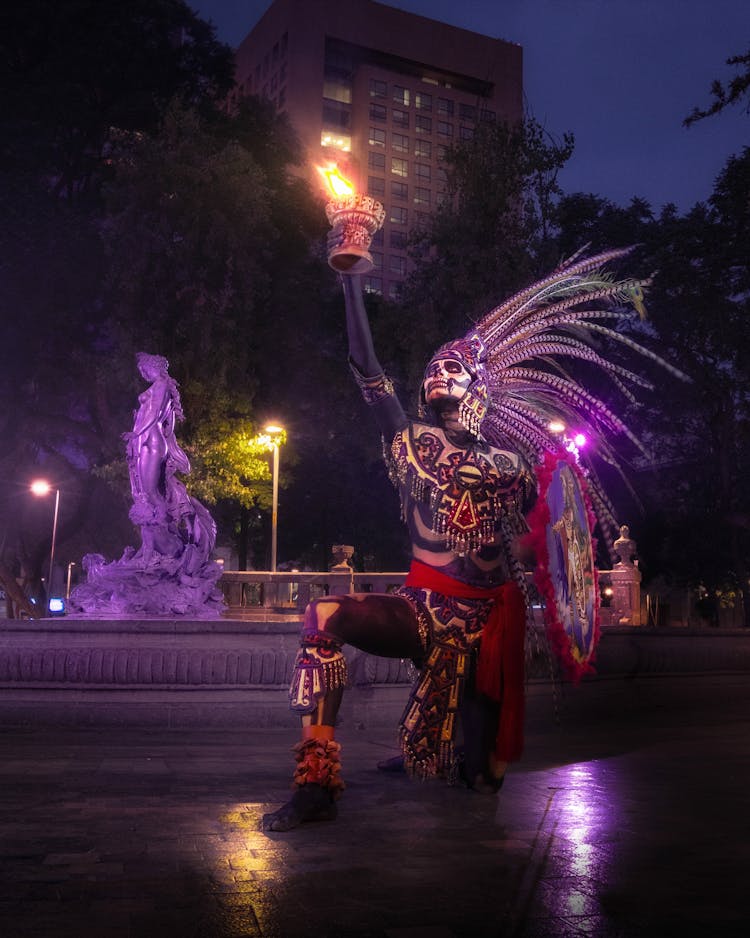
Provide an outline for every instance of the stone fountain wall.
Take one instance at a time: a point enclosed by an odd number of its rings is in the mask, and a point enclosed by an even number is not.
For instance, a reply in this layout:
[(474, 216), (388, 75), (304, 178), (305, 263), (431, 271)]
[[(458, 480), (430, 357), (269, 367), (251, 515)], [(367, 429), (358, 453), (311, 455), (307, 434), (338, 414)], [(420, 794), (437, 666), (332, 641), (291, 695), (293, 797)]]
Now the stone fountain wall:
[[(0, 720), (25, 724), (41, 720), (80, 724), (111, 723), (169, 726), (195, 725), (236, 726), (298, 726), (288, 707), (287, 689), (298, 644), (300, 616), (258, 612), (254, 621), (162, 619), (140, 620), (90, 619), (0, 620)], [(697, 678), (746, 680), (750, 669), (750, 633), (746, 630), (685, 630), (618, 627), (605, 630), (597, 652), (597, 675), (576, 688), (562, 687), (565, 706), (577, 706), (580, 701), (621, 697), (625, 704), (667, 678), (679, 681), (687, 691)], [(346, 696), (341, 719), (361, 727), (396, 724), (407, 697), (410, 675), (409, 665), (399, 660), (372, 657), (346, 647), (353, 687)], [(529, 683), (529, 696), (539, 695), (548, 710), (551, 697), (547, 661), (533, 661)]]

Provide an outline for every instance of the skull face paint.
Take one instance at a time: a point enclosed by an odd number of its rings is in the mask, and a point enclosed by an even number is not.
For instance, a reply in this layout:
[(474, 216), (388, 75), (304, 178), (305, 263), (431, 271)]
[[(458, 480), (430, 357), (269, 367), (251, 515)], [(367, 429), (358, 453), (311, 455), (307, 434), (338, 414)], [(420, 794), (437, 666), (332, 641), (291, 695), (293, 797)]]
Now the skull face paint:
[(432, 360), (427, 367), (423, 384), (424, 399), (428, 404), (443, 399), (459, 400), (464, 396), (474, 378), (459, 359), (447, 357), (439, 357)]

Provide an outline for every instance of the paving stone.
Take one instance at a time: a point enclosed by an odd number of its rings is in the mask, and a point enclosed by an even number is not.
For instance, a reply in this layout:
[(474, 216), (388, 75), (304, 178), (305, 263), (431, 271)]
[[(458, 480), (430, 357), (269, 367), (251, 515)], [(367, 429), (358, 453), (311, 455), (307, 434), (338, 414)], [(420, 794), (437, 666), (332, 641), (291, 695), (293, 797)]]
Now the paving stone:
[(4, 938), (354, 938), (650, 938), (746, 935), (750, 912), (744, 884), (750, 858), (750, 688), (722, 695), (715, 684), (697, 690), (686, 715), (683, 696), (673, 707), (662, 693), (620, 714), (612, 707), (556, 725), (537, 721), (529, 729), (525, 759), (512, 769), (499, 798), (376, 772), (374, 763), (395, 751), (390, 730), (341, 727), (346, 785), (337, 822), (307, 825), (286, 835), (261, 832), (260, 817), (288, 797), (293, 737), (285, 729), (68, 725), (5, 726), (0, 737), (0, 935)]

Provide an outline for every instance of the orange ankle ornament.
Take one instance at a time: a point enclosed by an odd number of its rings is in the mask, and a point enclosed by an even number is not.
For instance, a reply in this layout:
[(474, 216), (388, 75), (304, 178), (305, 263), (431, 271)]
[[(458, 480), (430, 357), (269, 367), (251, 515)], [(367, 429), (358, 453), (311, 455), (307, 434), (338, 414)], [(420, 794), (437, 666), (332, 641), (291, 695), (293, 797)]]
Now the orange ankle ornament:
[(339, 760), (340, 744), (330, 739), (321, 739), (311, 738), (304, 739), (294, 747), (297, 762), (293, 780), (293, 785), (299, 787), (310, 784), (316, 784), (328, 790), (334, 798), (346, 787), (340, 776), (341, 765)]

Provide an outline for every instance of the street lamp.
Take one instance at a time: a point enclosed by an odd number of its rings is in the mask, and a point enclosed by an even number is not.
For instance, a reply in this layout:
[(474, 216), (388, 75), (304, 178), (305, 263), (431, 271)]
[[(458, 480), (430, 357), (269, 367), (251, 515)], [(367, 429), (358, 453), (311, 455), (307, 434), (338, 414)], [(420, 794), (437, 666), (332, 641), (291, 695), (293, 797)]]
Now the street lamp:
[(76, 566), (76, 563), (72, 561), (68, 563), (67, 570), (66, 593), (66, 600), (69, 600), (70, 596), (71, 584), (72, 572), (72, 568)]
[[(51, 546), (47, 590), (47, 611), (49, 611), (50, 601), (52, 597), (52, 581), (58, 519), (60, 496), (60, 489), (54, 489), (56, 494), (55, 501)], [(54, 488), (45, 480), (38, 479), (31, 483), (30, 490), (36, 497), (43, 497), (49, 494)]]
[(278, 522), (278, 493), (279, 471), (279, 445), (280, 439), (284, 432), (284, 427), (272, 424), (265, 427), (264, 432), (269, 435), (273, 453), (272, 494), (272, 529), (271, 552), (271, 572), (275, 573), (277, 569), (277, 544)]

